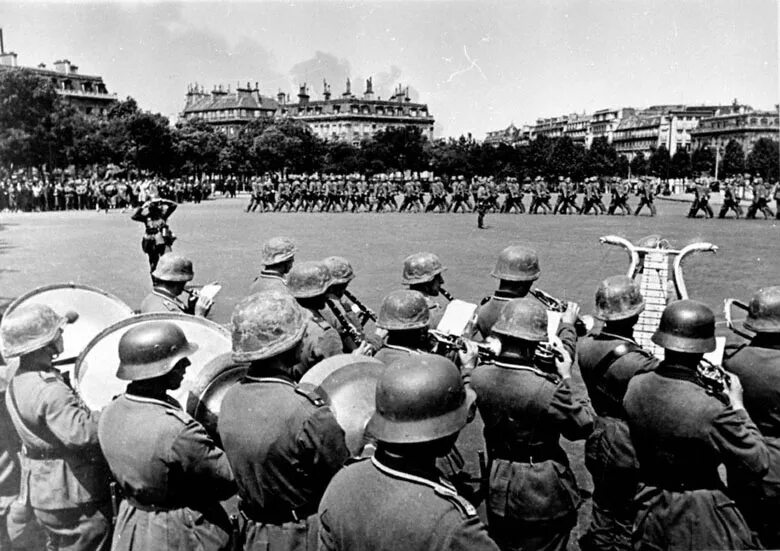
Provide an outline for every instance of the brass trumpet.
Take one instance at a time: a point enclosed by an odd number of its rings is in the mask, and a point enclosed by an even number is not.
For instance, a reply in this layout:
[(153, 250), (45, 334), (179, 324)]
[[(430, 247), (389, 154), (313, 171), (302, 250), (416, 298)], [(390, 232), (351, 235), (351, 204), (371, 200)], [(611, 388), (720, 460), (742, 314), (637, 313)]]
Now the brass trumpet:
[(437, 345), (441, 345), (444, 355), (452, 351), (465, 350), (467, 342), (474, 344), (477, 348), (480, 360), (487, 361), (494, 359), (501, 354), (501, 344), (498, 339), (489, 337), (485, 342), (476, 342), (461, 336), (453, 335), (432, 329), (427, 332), (436, 340)]
[(731, 376), (722, 366), (716, 365), (703, 358), (697, 367), (697, 373), (702, 384), (709, 390), (722, 395), (728, 388), (731, 382)]
[[(538, 288), (534, 288), (528, 292), (542, 303), (548, 310), (560, 313), (566, 312), (568, 306), (567, 302), (557, 298), (546, 292)], [(574, 325), (578, 336), (583, 336), (589, 332), (594, 326), (594, 319), (589, 315), (582, 315), (577, 318)]]

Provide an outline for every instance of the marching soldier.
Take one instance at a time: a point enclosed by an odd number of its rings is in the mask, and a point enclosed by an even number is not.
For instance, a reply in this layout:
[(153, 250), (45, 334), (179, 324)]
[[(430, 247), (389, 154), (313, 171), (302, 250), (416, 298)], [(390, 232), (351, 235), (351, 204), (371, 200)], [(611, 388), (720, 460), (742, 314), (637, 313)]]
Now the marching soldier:
[(261, 260), (263, 268), (252, 284), (249, 291), (250, 294), (272, 289), (287, 292), (286, 276), (292, 268), (297, 249), (293, 241), (286, 237), (278, 236), (268, 240), (262, 245)]
[(552, 209), (549, 203), (550, 193), (547, 187), (547, 184), (541, 176), (537, 176), (532, 187), (532, 201), (529, 210), (529, 214), (537, 214), (540, 207), (543, 209), (545, 215)]
[(704, 304), (691, 300), (679, 300), (668, 305), (662, 315), (659, 327), (652, 337), (653, 342), (664, 348), (664, 360), (654, 371), (634, 376), (629, 383), (624, 402), (627, 419), (639, 466), (640, 487), (635, 499), (634, 549), (754, 549), (759, 547), (741, 513), (727, 493), (720, 479), (718, 468), (723, 463), (729, 476), (737, 470), (747, 479), (758, 481), (766, 474), (769, 464), (767, 447), (755, 425), (746, 412), (743, 404), (741, 384), (736, 375), (718, 378), (705, 377), (699, 369), (703, 354), (715, 349), (715, 321), (713, 312)]
[(587, 437), (592, 430), (593, 416), (587, 398), (574, 398), (570, 382), (572, 359), (558, 339), (553, 342), (548, 354), (539, 355), (540, 343), (547, 341), (547, 313), (544, 307), (532, 298), (511, 300), (504, 308), (491, 333), (500, 340), (502, 351), (495, 360), (474, 370), (470, 382), (477, 395), (477, 406), (484, 423), (484, 435), (490, 462), (487, 503), (488, 532), (502, 550), (548, 549), (565, 551), (571, 529), (575, 526), (581, 498), (568, 458), (559, 442), (561, 436), (573, 441)]
[(445, 308), (437, 301), (437, 297), (443, 294), (442, 289), (444, 282), (442, 274), (446, 269), (441, 263), (437, 255), (427, 252), (420, 252), (408, 256), (404, 261), (402, 277), (402, 283), (408, 287), (423, 294), (430, 310), (429, 328), (436, 328), (444, 312)]
[(403, 201), (398, 211), (403, 212), (408, 208), (411, 213), (412, 207), (416, 205), (418, 201), (417, 198), (417, 192), (416, 187), (413, 181), (409, 180), (403, 184)]
[(458, 176), (453, 188), (453, 198), (448, 211), (457, 213), (460, 207), (464, 213), (467, 212), (466, 208), (469, 204), (468, 199), (468, 189), (464, 181), (462, 176)]
[[(293, 208), (292, 188), (290, 182), (286, 179), (280, 183), (278, 189), (278, 199), (273, 209), (274, 212), (281, 212), (283, 208), (287, 207), (287, 212), (291, 212)], [(300, 183), (296, 178), (293, 183), (294, 187), (299, 187)]]
[(0, 344), (4, 359), (19, 357), (19, 366), (6, 390), (6, 405), (15, 428), (22, 442), (22, 503), (31, 508), (37, 521), (44, 527), (48, 537), (48, 549), (75, 551), (109, 551), (111, 540), (111, 512), (109, 496), (110, 474), (98, 444), (98, 413), (89, 410), (55, 367), (52, 360), (63, 352), (63, 327), (77, 319), (77, 314), (70, 312), (63, 318), (46, 305), (32, 304), (21, 306), (4, 317), (0, 326)]
[(724, 182), (723, 195), (723, 203), (718, 216), (719, 219), (724, 219), (729, 210), (733, 210), (737, 219), (739, 219), (743, 214), (742, 209), (739, 204), (740, 200), (737, 194), (736, 187), (732, 181)]
[(140, 313), (159, 312), (172, 312), (190, 314), (206, 318), (214, 302), (208, 297), (201, 297), (185, 289), (185, 285), (194, 278), (192, 262), (185, 256), (169, 253), (162, 256), (152, 276), (154, 281), (153, 290), (144, 300), (139, 308)]
[(709, 206), (710, 192), (711, 194), (709, 185), (706, 181), (702, 180), (695, 184), (695, 196), (687, 216), (689, 218), (695, 218), (699, 210), (702, 210), (707, 218), (713, 218), (714, 214), (710, 205)]
[[(513, 299), (531, 296), (538, 300), (537, 295), (531, 289), (533, 282), (540, 277), (540, 270), (538, 256), (535, 250), (524, 246), (512, 245), (502, 250), (490, 275), (499, 280), (499, 286), (492, 296), (485, 297), (478, 308), (475, 329), (483, 338), (487, 338), (506, 304)], [(577, 336), (574, 326), (579, 314), (579, 307), (574, 303), (569, 302), (560, 322), (557, 335), (563, 343), (569, 354), (573, 357), (577, 340)]]
[(722, 367), (738, 376), (744, 390), (745, 409), (762, 434), (769, 450), (769, 471), (760, 481), (742, 476), (738, 471), (730, 474), (728, 482), (730, 491), (752, 528), (757, 531), (763, 545), (770, 549), (780, 548), (780, 527), (776, 521), (774, 512), (780, 507), (780, 413), (777, 406), (780, 389), (780, 286), (763, 288), (755, 293), (749, 304), (748, 317), (742, 325), (756, 335), (750, 341), (737, 344), (727, 343)]
[(222, 401), (218, 423), (218, 432), (237, 482), (240, 499), (239, 508), (246, 521), (243, 530), (243, 547), (244, 551), (287, 550), (311, 550), (317, 547), (317, 507), (330, 480), (349, 457), (342, 430), (330, 409), (313, 388), (298, 384), (293, 370), (299, 356), (306, 324), (304, 311), (289, 294), (269, 291), (244, 298), (236, 307), (232, 316), (234, 362), (249, 362), (248, 374), (238, 383), (230, 388)]
[(654, 204), (654, 193), (653, 184), (648, 181), (644, 181), (639, 184), (637, 194), (640, 198), (640, 201), (634, 213), (635, 216), (638, 216), (640, 212), (645, 205), (649, 208), (651, 217), (656, 216), (656, 208)]
[(608, 214), (613, 215), (619, 207), (621, 211), (621, 215), (631, 215), (631, 209), (628, 203), (630, 188), (627, 182), (616, 179), (612, 185), (612, 195), (610, 204), (608, 210)]
[(484, 218), (489, 209), (490, 204), (489, 193), (484, 185), (480, 185), (477, 191), (476, 198), (476, 210), (478, 214), (477, 221), (477, 227), (480, 229), (484, 229)]
[[(377, 384), (376, 395), (376, 410), (368, 429), (378, 442), (373, 458), (361, 460), (341, 470), (329, 484), (319, 507), (319, 549), (330, 551), (359, 549), (367, 551), (397, 549), (408, 551), (426, 551), (436, 549), (498, 550), (488, 536), (473, 505), (458, 494), (456, 488), (443, 479), (436, 466), (436, 459), (448, 453), (471, 415), (474, 393), (465, 387), (455, 365), (441, 357), (427, 355), (407, 358), (394, 363), (385, 370)], [(376, 527), (377, 518), (382, 518), (381, 527)]]
[(774, 217), (775, 215), (768, 206), (768, 190), (762, 178), (758, 177), (754, 179), (753, 190), (753, 201), (747, 211), (746, 218), (751, 219), (755, 219), (757, 211), (761, 211), (765, 218)]
[[(442, 212), (447, 212), (446, 196), (443, 184), (437, 176), (431, 184), (431, 199), (425, 209), (426, 213), (431, 211)], [(441, 209), (440, 211), (435, 209)]]
[(207, 434), (203, 426), (183, 411), (180, 404), (165, 392), (179, 388), (189, 362), (188, 358), (198, 347), (189, 341), (177, 324), (167, 322), (150, 322), (130, 329), (120, 339), (118, 349), (120, 362), (116, 377), (129, 382), (126, 392), (113, 400), (103, 411), (98, 426), (100, 445), (124, 497), (117, 516), (111, 551), (165, 551), (172, 549), (199, 551), (221, 551), (230, 549), (231, 525), (227, 514), (219, 502), (235, 494), (236, 486), (226, 457)]
[(263, 201), (263, 183), (256, 177), (252, 179), (250, 201), (246, 208), (246, 212), (255, 212), (258, 206), (261, 206)]
[(176, 209), (178, 205), (171, 201), (160, 199), (153, 199), (136, 208), (131, 217), (135, 221), (145, 223), (145, 232), (141, 244), (143, 252), (147, 254), (150, 267), (150, 273), (154, 271), (161, 256), (170, 251), (175, 238), (167, 223), (168, 219)]
[(302, 341), (299, 368), (301, 373), (295, 373), (299, 378), (314, 365), (326, 358), (344, 352), (342, 341), (338, 332), (323, 316), (322, 312), (325, 308), (328, 295), (328, 291), (332, 281), (330, 272), (323, 262), (310, 261), (297, 264), (293, 267), (288, 276), (288, 291), (305, 311), (306, 331)]
[(564, 180), (563, 176), (559, 176), (558, 181), (557, 188), (558, 194), (555, 205), (553, 209), (553, 214), (558, 214), (559, 208), (561, 213), (562, 214), (566, 214), (566, 205), (568, 201), (568, 189)]
[(590, 526), (579, 542), (582, 551), (606, 549), (627, 550), (632, 549), (631, 532), (633, 517), (631, 506), (637, 484), (637, 465), (623, 406), (623, 398), (630, 379), (636, 374), (654, 369), (657, 363), (653, 355), (640, 347), (633, 338), (633, 329), (645, 304), (637, 283), (627, 276), (621, 275), (608, 278), (601, 283), (596, 293), (596, 317), (605, 323), (601, 328), (593, 331), (577, 343), (578, 364), (596, 415), (593, 432), (588, 438), (585, 449), (585, 462), (594, 482), (593, 502)]
[(510, 178), (506, 186), (506, 193), (504, 202), (501, 209), (501, 213), (511, 213), (514, 209), (520, 214), (525, 213), (525, 208), (522, 202), (522, 194), (519, 183), (517, 182), (516, 178)]
[(780, 181), (775, 181), (773, 192), (773, 197), (775, 201), (776, 208), (775, 215), (776, 219), (780, 220)]
[(594, 178), (588, 178), (585, 183), (584, 188), (584, 193), (583, 202), (579, 212), (580, 215), (589, 213), (592, 208), (594, 215), (599, 215), (599, 204), (602, 202), (597, 188), (597, 183), (593, 182)]

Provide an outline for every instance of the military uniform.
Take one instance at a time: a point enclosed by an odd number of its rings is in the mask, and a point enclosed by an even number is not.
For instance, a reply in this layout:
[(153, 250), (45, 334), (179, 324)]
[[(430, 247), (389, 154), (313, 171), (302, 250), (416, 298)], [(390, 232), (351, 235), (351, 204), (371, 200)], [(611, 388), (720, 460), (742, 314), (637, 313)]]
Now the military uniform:
[(30, 494), (21, 497), (33, 508), (35, 516), (47, 531), (54, 549), (92, 551), (109, 549), (111, 540), (109, 493), (110, 474), (98, 444), (98, 414), (89, 411), (56, 369), (32, 370), (20, 368), (12, 379), (6, 394), (6, 405), (23, 444), (22, 465), (22, 485)]
[(580, 548), (586, 551), (590, 549), (605, 549), (622, 550), (631, 549), (631, 530), (633, 519), (631, 504), (636, 491), (638, 467), (622, 403), (630, 379), (638, 373), (653, 370), (658, 361), (648, 352), (642, 349), (633, 339), (596, 330), (579, 341), (577, 347), (578, 364), (596, 415), (593, 432), (587, 439), (585, 451), (585, 463), (594, 481), (593, 507), (590, 526), (586, 535), (580, 541)]
[(266, 270), (262, 270), (258, 276), (253, 282), (249, 290), (249, 294), (254, 294), (265, 291), (276, 290), (287, 293), (289, 292), (284, 277), (275, 272)]
[(573, 397), (569, 380), (542, 371), (530, 365), (510, 364), (496, 361), (479, 367), (472, 375), (471, 384), (477, 395), (477, 406), (484, 423), (484, 435), (490, 461), (490, 470), (487, 506), (489, 533), (503, 549), (566, 549), (569, 533), (576, 523), (581, 498), (574, 475), (570, 468), (568, 459), (559, 442), (561, 434), (569, 440), (584, 439), (592, 430), (594, 416), (587, 400)]
[(695, 196), (687, 216), (690, 218), (695, 218), (699, 210), (702, 210), (707, 218), (712, 218), (714, 214), (709, 204), (710, 194), (710, 189), (708, 184), (704, 183), (700, 183), (695, 186)]
[(454, 488), (435, 472), (420, 472), (385, 454), (379, 453), (372, 458), (360, 461), (341, 470), (328, 487), (319, 508), (320, 529), (319, 534), (319, 550), (360, 551), (402, 550), (406, 551), (463, 550), (498, 550), (497, 546), (488, 536), (473, 506), (456, 492)]
[(227, 550), (231, 532), (230, 521), (219, 503), (235, 493), (236, 488), (226, 456), (214, 443), (200, 424), (183, 411), (174, 400), (159, 400), (127, 393), (120, 396), (105, 408), (99, 422), (99, 434), (101, 447), (124, 496), (116, 521), (112, 550), (166, 551), (170, 549), (203, 550)]
[(302, 371), (297, 375), (301, 376), (309, 369), (324, 359), (344, 352), (342, 342), (338, 332), (323, 316), (321, 312), (315, 310), (305, 309), (307, 313), (306, 328), (303, 339), (300, 359)]
[(769, 451), (770, 464), (768, 472), (760, 482), (754, 479), (744, 479), (738, 471), (729, 476), (729, 489), (754, 530), (758, 532), (764, 545), (768, 548), (780, 548), (780, 528), (774, 515), (780, 506), (780, 412), (777, 406), (780, 402), (780, 340), (767, 338), (767, 334), (755, 338), (749, 343), (737, 345), (727, 344), (723, 364), (724, 368), (738, 376), (743, 386), (745, 408), (763, 436)]
[(190, 314), (194, 314), (195, 301), (185, 303), (177, 297), (170, 294), (163, 288), (155, 287), (152, 293), (146, 296), (139, 309), (140, 313), (163, 312), (170, 312)]
[(629, 383), (624, 402), (631, 436), (639, 464), (640, 488), (635, 500), (634, 549), (755, 549), (757, 545), (741, 513), (727, 494), (718, 474), (718, 466), (725, 463), (728, 472), (738, 469), (747, 477), (759, 480), (767, 471), (769, 462), (767, 449), (757, 428), (745, 411), (733, 409), (725, 395), (705, 388), (696, 373), (684, 367), (662, 362), (654, 372), (636, 375)]
[(649, 207), (651, 217), (656, 215), (656, 208), (654, 204), (654, 193), (653, 186), (650, 182), (645, 182), (640, 185), (637, 193), (640, 198), (639, 204), (634, 212), (634, 216), (638, 216), (640, 212), (645, 205)]
[(344, 433), (331, 411), (315, 392), (294, 384), (286, 374), (280, 372), (271, 376), (247, 376), (228, 390), (221, 405), (218, 431), (238, 485), (241, 511), (247, 519), (244, 536), (244, 550), (314, 550), (317, 546), (317, 509), (320, 499), (332, 477), (350, 456), (344, 440)]
[(723, 219), (730, 209), (734, 211), (736, 218), (740, 218), (743, 214), (742, 209), (739, 204), (739, 199), (737, 195), (735, 186), (731, 183), (726, 183), (723, 192), (723, 204), (719, 213), (718, 218)]

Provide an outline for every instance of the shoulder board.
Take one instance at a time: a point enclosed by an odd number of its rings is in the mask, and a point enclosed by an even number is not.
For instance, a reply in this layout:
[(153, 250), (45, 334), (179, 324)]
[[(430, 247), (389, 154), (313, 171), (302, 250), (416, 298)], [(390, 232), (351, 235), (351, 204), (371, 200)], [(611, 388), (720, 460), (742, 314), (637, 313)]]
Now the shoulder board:
[(471, 518), (477, 516), (477, 510), (467, 499), (457, 494), (457, 492), (443, 485), (437, 484), (434, 488), (435, 494), (445, 499), (455, 506), (464, 518)]
[(171, 408), (169, 407), (164, 410), (166, 414), (171, 416), (177, 419), (183, 423), (187, 424), (194, 419), (183, 410), (176, 408)]
[(59, 380), (60, 376), (57, 374), (50, 371), (40, 371), (39, 374), (40, 378), (44, 381), (48, 383), (49, 382), (54, 382)]
[(322, 396), (321, 392), (317, 386), (309, 383), (298, 383), (295, 388), (295, 392), (300, 395), (305, 397), (311, 404), (317, 407), (321, 407), (326, 405), (326, 403)]
[(481, 306), (491, 301), (492, 295), (488, 295), (484, 297), (483, 297), (480, 302), (479, 305)]

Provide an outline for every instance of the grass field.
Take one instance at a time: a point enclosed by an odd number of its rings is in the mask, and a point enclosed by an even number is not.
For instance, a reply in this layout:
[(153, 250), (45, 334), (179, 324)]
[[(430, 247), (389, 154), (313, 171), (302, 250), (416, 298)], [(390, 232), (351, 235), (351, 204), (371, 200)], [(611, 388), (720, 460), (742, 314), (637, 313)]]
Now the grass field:
[[(596, 285), (604, 277), (625, 272), (628, 265), (627, 255), (616, 247), (599, 245), (598, 237), (613, 233), (635, 241), (649, 234), (660, 234), (678, 247), (696, 241), (710, 241), (720, 248), (716, 255), (704, 254), (688, 259), (685, 273), (690, 295), (711, 305), (722, 319), (722, 298), (731, 297), (746, 299), (758, 287), (780, 283), (780, 229), (775, 221), (685, 219), (687, 204), (658, 202), (660, 217), (642, 217), (487, 215), (488, 230), (477, 230), (475, 215), (363, 214), (244, 214), (246, 198), (213, 200), (199, 205), (182, 205), (170, 221), (178, 240), (173, 249), (192, 258), (196, 273), (195, 284), (218, 280), (224, 287), (210, 318), (226, 324), (233, 306), (244, 295), (258, 269), (261, 242), (274, 235), (287, 235), (298, 242), (298, 260), (317, 259), (336, 254), (350, 258), (358, 275), (350, 290), (376, 310), (384, 294), (399, 287), (403, 257), (423, 249), (437, 253), (449, 269), (445, 274), (446, 286), (456, 297), (477, 302), (496, 286), (489, 274), (499, 250), (511, 243), (526, 243), (539, 251), (542, 273), (538, 286), (556, 296), (580, 302), (583, 312), (590, 313)], [(7, 300), (40, 285), (71, 281), (94, 285), (115, 294), (136, 309), (149, 290), (148, 264), (139, 246), (143, 227), (121, 213), (70, 212), (62, 213), (0, 214), (0, 300)], [(582, 444), (568, 446), (579, 481), (586, 490), (592, 485), (582, 463)], [(472, 426), (462, 438), (468, 450), (479, 446), (479, 426)], [(587, 518), (588, 505), (581, 510), (582, 519)]]

